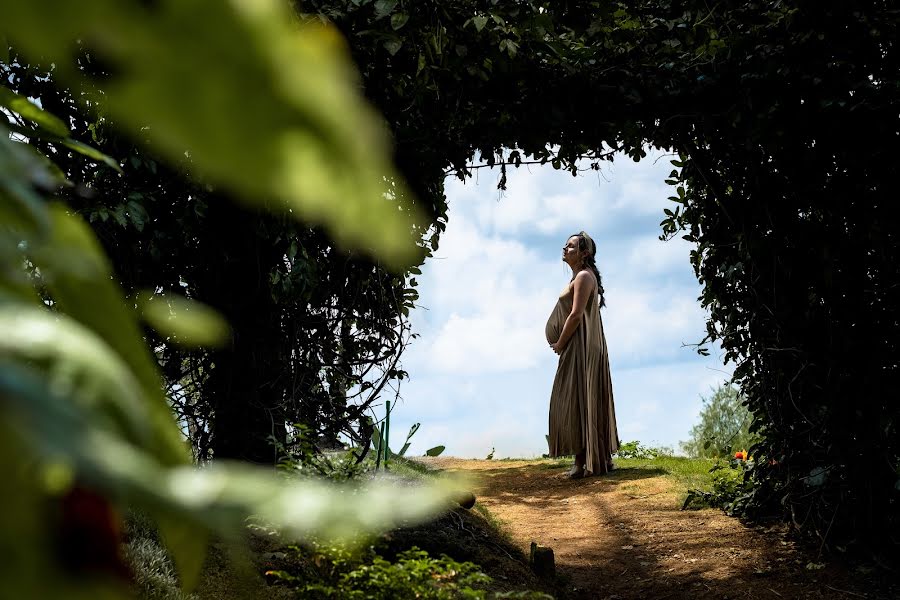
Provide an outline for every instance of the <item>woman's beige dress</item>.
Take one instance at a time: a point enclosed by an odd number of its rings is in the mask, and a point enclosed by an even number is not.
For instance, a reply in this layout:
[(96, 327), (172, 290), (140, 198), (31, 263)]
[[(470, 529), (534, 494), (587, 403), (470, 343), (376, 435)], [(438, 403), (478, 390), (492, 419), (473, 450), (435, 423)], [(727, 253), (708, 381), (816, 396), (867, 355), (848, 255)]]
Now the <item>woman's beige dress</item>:
[[(561, 355), (551, 394), (549, 417), (549, 449), (551, 457), (573, 455), (585, 450), (586, 458), (585, 470), (595, 475), (606, 473), (611, 455), (618, 450), (618, 438), (607, 348), (598, 303), (597, 287), (595, 283), (579, 324)], [(546, 336), (549, 343), (557, 342), (574, 301), (574, 286), (570, 283), (562, 293), (546, 325)]]

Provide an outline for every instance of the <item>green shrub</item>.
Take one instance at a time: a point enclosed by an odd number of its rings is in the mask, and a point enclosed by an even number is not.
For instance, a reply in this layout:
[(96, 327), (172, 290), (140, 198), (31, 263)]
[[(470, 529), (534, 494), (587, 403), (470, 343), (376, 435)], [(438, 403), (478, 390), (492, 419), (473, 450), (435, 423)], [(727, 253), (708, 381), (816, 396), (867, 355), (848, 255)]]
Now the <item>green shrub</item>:
[(615, 456), (619, 458), (640, 459), (653, 459), (662, 456), (673, 456), (672, 449), (665, 447), (649, 447), (642, 445), (639, 441), (635, 440), (621, 444)]
[(749, 473), (750, 466), (747, 461), (737, 460), (731, 460), (725, 463), (716, 463), (710, 470), (712, 477), (711, 491), (693, 489), (689, 490), (682, 509), (707, 507), (720, 508), (730, 515), (736, 515), (742, 513), (752, 488)]
[(319, 581), (312, 581), (281, 571), (269, 571), (267, 575), (297, 589), (301, 597), (318, 599), (385, 600), (446, 600), (469, 599), (473, 600), (511, 598), (526, 600), (542, 600), (550, 597), (545, 594), (530, 591), (501, 593), (486, 590), (493, 580), (481, 571), (479, 566), (470, 562), (458, 562), (445, 555), (438, 558), (431, 558), (427, 552), (414, 547), (399, 554), (395, 563), (377, 555), (370, 555), (366, 561), (355, 561), (350, 553), (344, 548), (324, 548), (312, 558), (318, 567)]
[(273, 437), (269, 439), (278, 452), (277, 468), (285, 474), (323, 478), (336, 481), (346, 481), (356, 479), (373, 468), (372, 460), (359, 461), (353, 450), (326, 453), (318, 450), (313, 442), (309, 427), (301, 423), (293, 424), (293, 432), (286, 445)]

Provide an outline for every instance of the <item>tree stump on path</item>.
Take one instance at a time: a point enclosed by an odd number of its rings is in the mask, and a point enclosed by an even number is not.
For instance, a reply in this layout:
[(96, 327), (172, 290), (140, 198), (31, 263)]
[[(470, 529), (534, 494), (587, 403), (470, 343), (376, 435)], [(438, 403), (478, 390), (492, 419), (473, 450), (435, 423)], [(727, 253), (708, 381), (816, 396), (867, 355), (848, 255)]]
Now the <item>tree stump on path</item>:
[(540, 577), (550, 579), (555, 578), (555, 563), (554, 554), (552, 548), (543, 546), (539, 546), (536, 542), (532, 541), (531, 546), (529, 563), (534, 573)]

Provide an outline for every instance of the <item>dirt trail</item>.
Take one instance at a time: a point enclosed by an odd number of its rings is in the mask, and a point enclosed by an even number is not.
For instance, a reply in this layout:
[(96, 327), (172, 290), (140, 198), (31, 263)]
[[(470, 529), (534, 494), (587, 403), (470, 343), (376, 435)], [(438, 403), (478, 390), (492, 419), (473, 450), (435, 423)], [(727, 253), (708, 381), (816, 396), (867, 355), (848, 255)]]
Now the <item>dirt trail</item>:
[(527, 553), (531, 540), (554, 549), (558, 573), (566, 580), (567, 596), (603, 599), (662, 598), (885, 598), (868, 587), (865, 574), (853, 575), (831, 564), (819, 569), (807, 569), (810, 559), (794, 547), (781, 527), (762, 529), (749, 528), (718, 510), (680, 511), (679, 493), (665, 474), (646, 469), (620, 469), (606, 476), (573, 481), (564, 478), (565, 469), (544, 461), (497, 461), (440, 458), (427, 460), (428, 464), (450, 471), (465, 471), (475, 475), (478, 500), (503, 522), (512, 537)]

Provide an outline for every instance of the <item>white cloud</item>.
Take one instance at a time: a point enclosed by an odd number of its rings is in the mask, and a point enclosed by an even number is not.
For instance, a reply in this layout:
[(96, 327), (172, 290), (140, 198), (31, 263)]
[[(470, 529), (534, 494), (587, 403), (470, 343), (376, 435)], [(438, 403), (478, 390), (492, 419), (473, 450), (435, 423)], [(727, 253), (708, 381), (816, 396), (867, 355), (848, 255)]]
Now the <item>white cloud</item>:
[(429, 348), (423, 365), (432, 373), (469, 373), (502, 372), (534, 366), (539, 355), (547, 351), (543, 331), (545, 321), (553, 307), (557, 292), (547, 285), (545, 279), (533, 277), (535, 270), (548, 271), (560, 266), (541, 259), (536, 253), (515, 240), (481, 234), (464, 216), (451, 223), (443, 240), (437, 260), (433, 261), (423, 282), (432, 291), (421, 300), (429, 309), (428, 320), (421, 340), (415, 346)]
[(689, 256), (692, 245), (680, 238), (672, 239), (664, 242), (653, 236), (642, 236), (631, 243), (627, 254), (626, 265), (628, 272), (639, 272), (643, 275), (662, 275), (674, 271), (686, 271), (690, 269)]
[(620, 163), (604, 164), (600, 173), (589, 171), (576, 176), (546, 168), (530, 168), (508, 169), (507, 191), (501, 193), (492, 186), (494, 179), (488, 174), (481, 174), (483, 187), (489, 187), (490, 193), (477, 194), (473, 182), (448, 181), (447, 190), (451, 212), (471, 214), (485, 231), (510, 235), (534, 234), (563, 236), (582, 229), (598, 233), (614, 230), (617, 220), (626, 216), (641, 216), (661, 214), (667, 198), (674, 192), (664, 182), (665, 174), (658, 169), (647, 169), (647, 163), (636, 164), (630, 161), (620, 161)]
[(477, 374), (488, 372), (501, 372), (529, 368), (535, 365), (538, 357), (538, 348), (534, 328), (510, 322), (497, 314), (466, 318), (453, 314), (443, 326), (434, 340), (430, 353), (432, 370), (438, 372)]
[(611, 357), (626, 364), (641, 364), (652, 360), (671, 359), (682, 350), (683, 345), (695, 343), (703, 336), (704, 314), (695, 299), (696, 290), (676, 288), (651, 290), (643, 289), (616, 288), (609, 292), (607, 299), (608, 308), (603, 311), (604, 327)]

